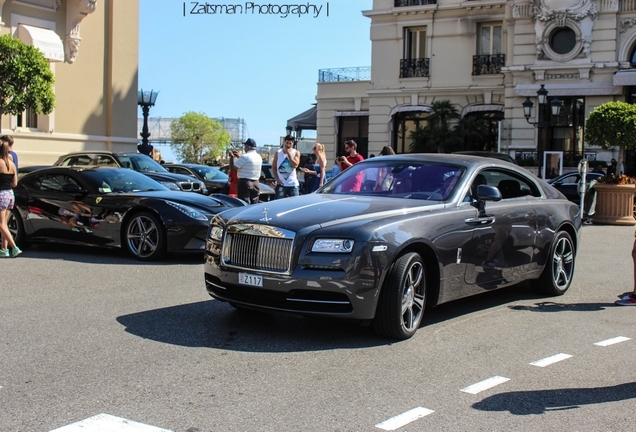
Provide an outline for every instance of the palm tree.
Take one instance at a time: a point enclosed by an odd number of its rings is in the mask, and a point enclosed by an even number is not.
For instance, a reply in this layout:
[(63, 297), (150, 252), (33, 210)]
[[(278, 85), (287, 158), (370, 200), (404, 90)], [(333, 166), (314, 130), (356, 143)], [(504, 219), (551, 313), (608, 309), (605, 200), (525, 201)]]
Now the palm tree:
[(420, 123), (410, 135), (412, 142), (411, 150), (415, 152), (435, 152), (442, 153), (462, 149), (466, 140), (486, 145), (488, 130), (487, 124), (484, 120), (466, 116), (462, 118), (457, 108), (448, 100), (442, 100), (431, 103), (431, 113), (423, 127)]

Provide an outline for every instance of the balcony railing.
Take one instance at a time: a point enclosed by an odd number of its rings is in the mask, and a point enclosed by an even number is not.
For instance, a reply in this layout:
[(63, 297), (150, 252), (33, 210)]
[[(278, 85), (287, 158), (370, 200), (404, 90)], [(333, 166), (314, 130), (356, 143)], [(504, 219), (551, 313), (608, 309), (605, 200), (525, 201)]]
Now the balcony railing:
[(429, 77), (429, 68), (430, 58), (420, 58), (418, 59), (402, 59), (400, 63), (400, 78), (425, 77)]
[(397, 7), (413, 6), (437, 4), (437, 0), (394, 0), (394, 6)]
[(497, 74), (501, 73), (501, 69), (505, 64), (505, 54), (496, 54), (494, 55), (477, 55), (473, 56), (473, 68), (472, 75), (476, 75)]
[(332, 82), (355, 81), (367, 81), (371, 79), (371, 66), (367, 67), (355, 67), (347, 68), (325, 69), (319, 70), (319, 82)]
[[(597, 152), (589, 151), (583, 153), (574, 151), (563, 151), (563, 167), (573, 167), (577, 166), (581, 159), (585, 158), (590, 163), (594, 163), (597, 159)], [(537, 151), (516, 151), (515, 158), (517, 163), (521, 166), (538, 166), (539, 164)]]

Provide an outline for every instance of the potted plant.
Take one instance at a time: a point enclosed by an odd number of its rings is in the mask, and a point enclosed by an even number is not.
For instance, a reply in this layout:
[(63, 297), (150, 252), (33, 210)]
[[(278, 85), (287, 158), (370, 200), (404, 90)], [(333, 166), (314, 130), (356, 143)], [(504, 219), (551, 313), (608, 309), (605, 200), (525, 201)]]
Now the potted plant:
[[(621, 166), (625, 149), (636, 149), (636, 105), (620, 102), (607, 102), (595, 108), (588, 117), (585, 124), (585, 140), (592, 145), (598, 145), (605, 149), (619, 147), (617, 162), (617, 167)], [(594, 185), (594, 189), (597, 193), (596, 210), (593, 223), (625, 225), (635, 225), (634, 212), (634, 193), (636, 188), (634, 180), (620, 172), (618, 175), (607, 175), (603, 177)]]

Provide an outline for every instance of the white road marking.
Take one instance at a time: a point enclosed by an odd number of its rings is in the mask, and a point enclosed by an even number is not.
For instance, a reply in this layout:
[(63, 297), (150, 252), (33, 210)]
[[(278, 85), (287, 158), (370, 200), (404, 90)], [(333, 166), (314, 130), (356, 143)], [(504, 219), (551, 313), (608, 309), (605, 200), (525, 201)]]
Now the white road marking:
[(391, 418), (383, 422), (379, 423), (375, 425), (376, 427), (384, 430), (391, 431), (398, 429), (418, 419), (427, 416), (435, 411), (422, 407), (418, 407)]
[(461, 389), (461, 391), (471, 394), (477, 394), (483, 391), (491, 388), (510, 380), (511, 379), (499, 376), (495, 376), (485, 380)]
[(631, 340), (631, 338), (620, 336), (618, 337), (617, 337), (594, 343), (594, 345), (601, 346), (607, 346), (626, 341)]
[(107, 414), (99, 414), (76, 423), (58, 428), (49, 432), (172, 432), (172, 431), (136, 422)]
[(572, 355), (560, 353), (556, 355), (549, 357), (533, 362), (529, 364), (532, 365), (540, 367), (544, 367), (569, 358), (573, 356)]

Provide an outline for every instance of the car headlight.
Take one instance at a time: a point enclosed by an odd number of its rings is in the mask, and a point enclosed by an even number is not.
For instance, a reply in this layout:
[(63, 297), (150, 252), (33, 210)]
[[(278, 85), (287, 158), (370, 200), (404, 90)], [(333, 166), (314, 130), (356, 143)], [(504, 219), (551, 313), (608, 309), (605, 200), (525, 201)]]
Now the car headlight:
[(175, 208), (190, 217), (196, 220), (202, 220), (207, 221), (208, 217), (199, 211), (191, 207), (178, 203), (170, 201), (166, 201), (167, 204)]
[(209, 235), (210, 239), (220, 241), (222, 241), (223, 233), (223, 229), (219, 226), (211, 226), (209, 231)]
[(311, 250), (313, 252), (343, 253), (350, 253), (353, 249), (354, 245), (354, 241), (350, 239), (317, 239), (313, 244)]
[(162, 184), (171, 190), (177, 191), (181, 190), (179, 186), (176, 183), (167, 181), (161, 181), (160, 183)]

